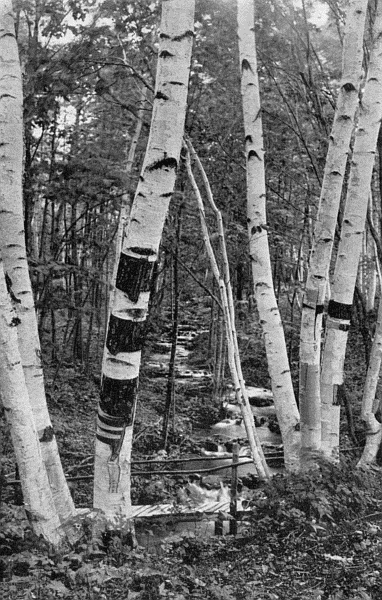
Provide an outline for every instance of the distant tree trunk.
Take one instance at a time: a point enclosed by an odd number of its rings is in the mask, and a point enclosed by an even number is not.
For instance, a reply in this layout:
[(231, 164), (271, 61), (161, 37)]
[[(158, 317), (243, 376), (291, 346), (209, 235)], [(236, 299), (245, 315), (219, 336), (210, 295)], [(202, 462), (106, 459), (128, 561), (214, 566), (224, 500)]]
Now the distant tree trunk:
[(221, 402), (223, 393), (224, 370), (226, 341), (224, 334), (224, 321), (222, 312), (217, 306), (216, 325), (216, 336), (215, 353), (213, 375), (213, 384), (212, 401), (215, 406)]
[(77, 199), (73, 199), (71, 207), (71, 262), (73, 270), (72, 274), (73, 282), (73, 296), (74, 314), (73, 337), (73, 351), (72, 355), (74, 361), (83, 361), (83, 338), (82, 315), (82, 279), (80, 255), (78, 244), (77, 221), (78, 221), (77, 208), (81, 206)]
[(179, 320), (179, 298), (180, 294), (179, 287), (179, 267), (178, 262), (182, 220), (181, 222), (182, 210), (182, 206), (180, 206), (177, 214), (176, 233), (175, 246), (171, 261), (172, 269), (172, 283), (173, 305), (172, 323), (171, 346), (168, 375), (164, 416), (162, 433), (163, 441), (163, 448), (167, 449), (168, 439), (170, 415), (171, 407), (173, 407), (173, 413), (175, 413), (175, 364), (178, 338)]
[(151, 128), (145, 157), (129, 220), (126, 229), (119, 261), (104, 354), (100, 402), (98, 411), (94, 487), (94, 506), (102, 510), (108, 519), (115, 520), (119, 514), (129, 518), (131, 514), (130, 483), (130, 469), (132, 433), (136, 404), (139, 372), (154, 264), (157, 259), (163, 227), (174, 185), (179, 163), (184, 126), (194, 23), (194, 0), (167, 0), (162, 3), (161, 28), (155, 93)]
[(22, 131), (22, 95), (21, 74), (16, 41), (14, 35), (14, 29), (11, 0), (1, 0), (0, 5), (0, 205), (0, 246), (9, 289), (20, 321), (18, 328), (20, 342), (20, 351), (26, 384), (41, 445), (42, 456), (46, 467), (55, 505), (62, 522), (76, 513), (61, 465), (55, 436), (52, 427), (47, 408), (41, 362), (41, 352), (35, 311), (26, 255), (22, 199), (22, 158), (23, 154)]
[(363, 34), (368, 0), (351, 0), (349, 5), (343, 47), (343, 57), (342, 76), (328, 149), (319, 205), (314, 232), (314, 238), (303, 302), (300, 351), (300, 404), (302, 439), (302, 457), (304, 462), (309, 463), (321, 448), (320, 360), (322, 318), (327, 282), (343, 182), (351, 137), (354, 125), (354, 117), (358, 103), (358, 95), (362, 74), (363, 46)]
[(252, 0), (238, 0), (238, 29), (241, 75), (241, 90), (242, 94), (247, 165), (247, 203), (248, 225), (254, 289), (254, 294), (264, 334), (268, 364), (277, 417), (283, 439), (286, 467), (290, 470), (298, 470), (300, 463), (300, 432), (299, 415), (292, 384), (283, 328), (274, 291), (268, 243), (265, 201), (266, 196), (263, 141), (259, 87), (257, 75), (254, 4)]
[(337, 456), (339, 449), (339, 421), (340, 407), (337, 401), (337, 386), (343, 383), (344, 375), (343, 370), (358, 264), (362, 247), (362, 241), (367, 211), (371, 178), (375, 159), (377, 141), (382, 114), (382, 66), (381, 62), (382, 44), (382, 5), (379, 3), (373, 29), (373, 41), (365, 88), (362, 99), (356, 132), (346, 200), (332, 288), (332, 295), (328, 309), (327, 330), (323, 355), (321, 379), (322, 425), (322, 450), (327, 457)]
[(244, 266), (242, 262), (241, 262), (237, 265), (236, 270), (236, 299), (239, 303), (243, 300), (244, 280)]
[[(60, 525), (60, 521), (54, 504), (47, 474), (42, 458), (38, 434), (35, 426), (33, 414), (30, 404), (18, 347), (18, 327), (20, 320), (11, 306), (2, 261), (0, 261), (0, 393), (5, 412), (6, 418), (9, 424), (22, 487), (25, 510), (35, 533), (42, 536), (51, 544), (58, 546), (64, 535)], [(2, 27), (4, 20), (0, 19), (0, 40), (2, 36)]]

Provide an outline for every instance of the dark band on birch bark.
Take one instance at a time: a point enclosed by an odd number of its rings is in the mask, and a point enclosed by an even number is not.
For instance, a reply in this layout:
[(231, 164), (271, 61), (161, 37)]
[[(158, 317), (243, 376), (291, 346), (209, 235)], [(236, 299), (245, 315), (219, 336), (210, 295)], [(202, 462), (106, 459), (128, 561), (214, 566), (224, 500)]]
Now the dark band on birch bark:
[(98, 423), (100, 427), (105, 429), (110, 428), (123, 428), (125, 425), (125, 421), (124, 417), (119, 416), (112, 416), (106, 413), (99, 406), (97, 417), (99, 423)]
[(241, 65), (242, 71), (248, 70), (252, 72), (253, 72), (253, 70), (248, 60), (247, 59), (243, 59)]
[(172, 41), (177, 41), (179, 42), (187, 38), (193, 38), (195, 34), (194, 33), (192, 30), (186, 30), (183, 34), (176, 36), (172, 38)]
[(150, 171), (159, 170), (163, 168), (166, 169), (177, 169), (178, 163), (176, 159), (172, 157), (166, 157), (164, 158), (154, 162), (146, 167), (148, 171)]
[(261, 160), (260, 156), (258, 155), (256, 151), (252, 149), (252, 150), (249, 151), (247, 157), (248, 161), (252, 159), (253, 158), (258, 158), (256, 159)]
[(330, 329), (337, 329), (337, 330), (346, 332), (349, 331), (350, 327), (350, 324), (348, 323), (340, 323), (340, 322), (329, 319), (327, 322), (327, 328)]
[(136, 321), (121, 319), (111, 314), (110, 318), (106, 342), (106, 346), (110, 353), (114, 356), (122, 352), (135, 352), (141, 350), (144, 344), (146, 328), (146, 321)]
[(159, 57), (162, 58), (166, 59), (167, 58), (171, 58), (175, 56), (174, 54), (167, 51), (168, 50), (164, 50), (160, 52)]
[(120, 446), (126, 425), (126, 418), (119, 416), (114, 417), (109, 415), (102, 410), (101, 406), (98, 407), (96, 438), (100, 441), (113, 447), (113, 453)]
[(150, 261), (146, 258), (137, 258), (121, 253), (118, 268), (116, 282), (116, 288), (125, 293), (134, 304), (138, 301), (140, 293), (150, 291), (150, 285), (154, 266), (154, 262)]
[(103, 375), (101, 387), (99, 408), (103, 412), (98, 414), (105, 413), (109, 419), (114, 417), (119, 419), (119, 426), (123, 422), (124, 426), (131, 425), (134, 415), (138, 384), (138, 378), (126, 380), (116, 380)]
[(267, 231), (268, 227), (265, 225), (256, 225), (251, 228), (251, 235), (255, 235), (256, 233), (260, 234), (263, 231)]
[(160, 91), (158, 91), (155, 96), (155, 99), (169, 100), (169, 96)]
[(328, 307), (328, 316), (333, 318), (350, 321), (352, 313), (352, 304), (348, 304), (340, 303), (330, 300)]
[(42, 430), (38, 431), (38, 435), (40, 443), (41, 442), (50, 442), (53, 440), (54, 436), (54, 431), (52, 426), (47, 426)]
[(111, 446), (112, 450), (112, 455), (115, 456), (118, 452), (119, 451), (121, 446), (122, 436), (124, 433), (125, 429), (123, 429), (121, 433), (118, 437), (118, 439), (111, 439), (106, 433), (105, 435), (100, 431), (97, 430), (96, 436), (97, 440), (101, 441), (101, 442), (110, 446)]

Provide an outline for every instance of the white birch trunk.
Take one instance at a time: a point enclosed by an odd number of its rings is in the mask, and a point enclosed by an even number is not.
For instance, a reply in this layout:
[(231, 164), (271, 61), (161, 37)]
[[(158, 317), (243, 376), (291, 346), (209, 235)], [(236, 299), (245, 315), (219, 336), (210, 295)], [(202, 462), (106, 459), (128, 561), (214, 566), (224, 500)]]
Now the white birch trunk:
[[(358, 463), (357, 467), (367, 467), (375, 463), (377, 455), (382, 439), (382, 426), (375, 416), (380, 404), (380, 400), (376, 398), (377, 386), (379, 381), (382, 357), (382, 301), (380, 300), (379, 304), (376, 328), (371, 351), (362, 400), (361, 417), (365, 424), (366, 440), (364, 449), (361, 457)], [(380, 267), (378, 257), (376, 255), (377, 269), (380, 274)]]
[(55, 546), (59, 545), (64, 535), (61, 529), (58, 515), (55, 508), (47, 475), (41, 454), (40, 445), (27, 390), (18, 345), (18, 326), (20, 321), (12, 307), (7, 291), (2, 261), (0, 259), (0, 393), (7, 420), (10, 426), (11, 435), (19, 471), (23, 494), (25, 510), (35, 533), (44, 537), (47, 541)]
[(147, 94), (147, 88), (143, 88), (140, 95), (141, 105), (137, 115), (137, 119), (133, 135), (130, 140), (130, 144), (127, 157), (125, 173), (126, 183), (126, 192), (122, 195), (120, 211), (118, 222), (118, 228), (116, 238), (116, 248), (113, 274), (111, 284), (110, 295), (114, 294), (114, 287), (116, 280), (118, 265), (118, 260), (121, 254), (124, 232), (128, 223), (131, 208), (132, 180), (132, 172), (137, 146), (140, 136), (143, 122), (143, 118)]
[(29, 276), (25, 245), (22, 197), (22, 167), (23, 145), (22, 110), (22, 93), (21, 72), (15, 35), (11, 0), (1, 0), (0, 5), (0, 198), (0, 245), (8, 286), (14, 299), (17, 315), (20, 320), (18, 331), (20, 343), (20, 351), (26, 384), (41, 445), (42, 456), (46, 467), (55, 505), (62, 522), (75, 515), (75, 508), (62, 469), (56, 441), (47, 409), (41, 361), (41, 352), (33, 296)]
[(319, 205), (315, 224), (313, 245), (303, 301), (300, 350), (300, 405), (302, 440), (302, 458), (307, 464), (321, 448), (320, 356), (321, 344), (322, 315), (328, 281), (328, 272), (332, 251), (341, 193), (351, 137), (354, 126), (354, 118), (358, 103), (358, 95), (362, 74), (363, 46), (363, 36), (367, 5), (367, 0), (351, 0), (348, 9), (342, 59), (342, 76), (327, 154)]
[[(367, 262), (367, 273), (366, 271), (367, 285), (366, 312), (370, 312), (375, 309), (375, 305), (377, 286), (377, 264), (376, 266), (377, 257), (375, 250), (375, 243), (369, 229), (366, 229), (366, 253), (368, 261)], [(373, 210), (373, 203), (372, 194), (370, 194), (370, 215), (372, 220)]]
[(283, 328), (274, 291), (267, 233), (265, 201), (266, 197), (263, 140), (256, 53), (254, 6), (253, 0), (238, 0), (238, 30), (241, 76), (241, 88), (243, 107), (247, 165), (247, 205), (249, 240), (255, 298), (264, 335), (266, 351), (277, 417), (281, 432), (284, 446), (285, 463), (288, 470), (298, 470), (300, 466), (300, 446), (301, 442), (299, 414), (293, 390)]
[(327, 330), (323, 355), (321, 379), (322, 443), (322, 451), (327, 458), (339, 456), (339, 429), (340, 407), (337, 403), (337, 386), (342, 384), (344, 379), (343, 368), (354, 292), (366, 218), (371, 179), (375, 158), (377, 140), (382, 116), (382, 4), (378, 5), (373, 31), (373, 42), (365, 88), (360, 107), (358, 123), (356, 131), (345, 207), (332, 288), (332, 296), (328, 309)]
[(115, 521), (120, 516), (131, 517), (130, 483), (130, 463), (132, 438), (141, 354), (143, 344), (153, 268), (156, 261), (164, 223), (173, 191), (179, 162), (183, 136), (194, 25), (195, 0), (167, 0), (162, 3), (161, 28), (155, 94), (150, 135), (140, 178), (123, 240), (112, 301), (103, 365), (101, 396), (98, 414), (95, 464), (94, 507), (102, 510), (110, 521)]

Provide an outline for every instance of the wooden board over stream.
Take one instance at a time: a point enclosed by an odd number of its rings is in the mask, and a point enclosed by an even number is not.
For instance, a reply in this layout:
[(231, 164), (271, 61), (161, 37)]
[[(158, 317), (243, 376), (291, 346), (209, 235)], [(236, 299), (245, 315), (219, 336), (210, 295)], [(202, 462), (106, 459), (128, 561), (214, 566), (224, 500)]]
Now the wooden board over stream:
[[(187, 516), (198, 517), (217, 515), (219, 513), (229, 513), (230, 509), (230, 503), (228, 500), (218, 501), (212, 501), (211, 500), (198, 504), (178, 505), (166, 504), (144, 505), (132, 505), (132, 515), (134, 519), (147, 518), (169, 517), (180, 518)], [(242, 512), (246, 510), (251, 510), (248, 508), (243, 508), (242, 503), (238, 500), (238, 512)]]

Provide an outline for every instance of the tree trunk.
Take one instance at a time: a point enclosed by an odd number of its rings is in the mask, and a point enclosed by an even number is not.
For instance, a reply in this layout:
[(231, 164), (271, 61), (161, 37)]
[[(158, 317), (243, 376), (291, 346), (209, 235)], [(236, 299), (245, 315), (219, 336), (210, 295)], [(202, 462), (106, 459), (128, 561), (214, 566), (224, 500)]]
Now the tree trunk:
[[(58, 546), (64, 535), (60, 526), (60, 521), (54, 504), (47, 474), (42, 458), (38, 433), (35, 426), (32, 410), (30, 404), (18, 347), (18, 327), (20, 320), (11, 306), (2, 261), (0, 262), (0, 392), (7, 420), (9, 424), (21, 482), (25, 509), (29, 520), (36, 534), (41, 535), (51, 544)], [(1, 26), (4, 21), (0, 21), (0, 37), (1, 35)]]
[[(137, 145), (140, 137), (142, 126), (147, 94), (147, 87), (141, 90), (140, 98), (141, 100), (141, 105), (137, 115), (137, 120), (134, 131), (127, 154), (126, 169), (125, 168), (126, 188), (127, 192), (122, 195), (121, 202), (116, 239), (115, 257), (112, 284), (114, 286), (116, 281), (118, 266), (119, 265), (118, 260), (121, 253), (123, 241), (123, 236), (128, 222), (131, 209), (132, 187), (132, 173), (135, 157)], [(110, 297), (114, 292), (114, 288), (113, 286), (110, 291)]]
[(222, 400), (223, 393), (224, 373), (225, 351), (224, 321), (222, 312), (217, 306), (216, 325), (216, 342), (214, 350), (214, 356), (215, 354), (213, 369), (213, 382), (212, 401), (214, 406), (220, 405)]
[(74, 362), (79, 361), (81, 364), (83, 361), (83, 342), (82, 299), (82, 272), (80, 256), (80, 251), (78, 242), (77, 223), (79, 220), (77, 214), (77, 207), (81, 208), (81, 204), (74, 198), (71, 205), (71, 262), (73, 270), (72, 274), (73, 286), (74, 323), (73, 328), (73, 342), (72, 355)]
[(254, 4), (252, 0), (238, 0), (238, 29), (241, 75), (241, 88), (243, 108), (247, 166), (247, 206), (250, 252), (254, 289), (254, 294), (265, 339), (265, 345), (277, 417), (283, 439), (286, 468), (290, 470), (298, 470), (300, 463), (300, 430), (299, 415), (293, 389), (284, 334), (273, 285), (267, 233), (265, 200), (266, 196), (263, 141), (259, 87), (257, 73)]
[(301, 326), (300, 361), (300, 392), (299, 396), (301, 419), (302, 443), (302, 460), (308, 464), (321, 448), (320, 360), (322, 317), (330, 262), (333, 246), (342, 187), (351, 137), (354, 125), (354, 117), (358, 102), (358, 95), (362, 74), (363, 44), (363, 34), (368, 0), (351, 0), (348, 11), (343, 47), (343, 72), (329, 144), (314, 234), (313, 245), (304, 296)]
[(162, 232), (178, 169), (184, 126), (193, 34), (194, 0), (168, 0), (162, 3), (161, 28), (155, 93), (151, 128), (145, 158), (125, 234), (119, 261), (104, 354), (100, 402), (98, 411), (94, 487), (94, 506), (102, 510), (109, 520), (115, 520), (119, 514), (129, 519), (131, 513), (130, 484), (130, 471), (132, 432), (135, 412), (141, 354), (144, 338), (151, 282), (154, 264), (157, 259)]
[(18, 328), (20, 342), (20, 351), (26, 384), (41, 445), (42, 456), (46, 467), (55, 505), (62, 522), (75, 514), (75, 508), (65, 479), (60, 460), (56, 441), (47, 409), (41, 361), (41, 352), (35, 311), (26, 255), (22, 201), (22, 158), (23, 154), (22, 133), (22, 96), (21, 73), (15, 36), (11, 0), (1, 0), (0, 5), (0, 205), (0, 246), (9, 289), (20, 321)]
[[(365, 231), (366, 241), (366, 246), (367, 268), (366, 274), (367, 284), (367, 288), (366, 311), (369, 313), (375, 309), (375, 304), (377, 288), (377, 255), (375, 247), (375, 243), (369, 227)], [(374, 224), (373, 193), (371, 190), (369, 200), (369, 214), (372, 226)]]
[(340, 407), (337, 402), (336, 393), (337, 386), (342, 384), (344, 377), (343, 368), (355, 286), (367, 211), (372, 172), (375, 160), (376, 147), (382, 112), (382, 105), (380, 101), (382, 94), (382, 65), (380, 56), (382, 52), (382, 5), (378, 4), (373, 31), (373, 41), (365, 89), (363, 94), (355, 137), (347, 195), (335, 268), (332, 295), (328, 309), (327, 330), (323, 355), (321, 382), (322, 437), (322, 450), (327, 457), (337, 457), (339, 449), (339, 423)]
[(168, 442), (169, 426), (171, 406), (175, 415), (175, 364), (178, 338), (179, 320), (179, 298), (180, 294), (179, 285), (179, 267), (178, 262), (182, 220), (181, 222), (182, 205), (180, 206), (177, 214), (176, 233), (175, 247), (171, 262), (172, 270), (172, 283), (173, 305), (172, 323), (171, 344), (171, 348), (169, 364), (165, 406), (162, 435), (163, 439), (163, 448), (166, 450)]
[(375, 416), (379, 407), (380, 401), (376, 396), (378, 382), (379, 380), (382, 356), (382, 302), (380, 299), (376, 328), (371, 351), (363, 394), (362, 403), (361, 416), (365, 424), (366, 436), (366, 443), (361, 457), (357, 466), (369, 466), (375, 462), (382, 439), (382, 426)]
[[(270, 472), (257, 434), (245, 384), (242, 374), (237, 340), (232, 290), (230, 280), (227, 276), (228, 265), (226, 257), (224, 234), (220, 212), (215, 205), (207, 177), (190, 141), (187, 141), (188, 151), (186, 157), (186, 164), (188, 176), (197, 200), (203, 238), (213, 274), (219, 286), (227, 343), (228, 363), (235, 390), (236, 400), (240, 408), (246, 431), (253, 460), (260, 478), (265, 479), (270, 477)], [(203, 178), (209, 201), (217, 215), (220, 243), (224, 264), (224, 277), (221, 276), (219, 268), (211, 243), (205, 216), (203, 201), (191, 168), (190, 151), (196, 160)]]

